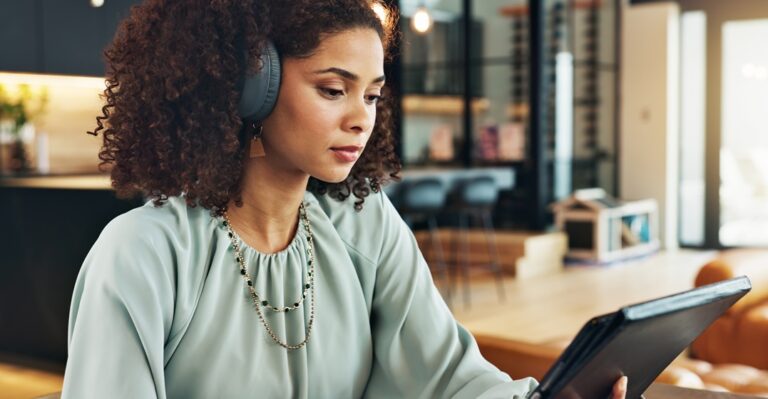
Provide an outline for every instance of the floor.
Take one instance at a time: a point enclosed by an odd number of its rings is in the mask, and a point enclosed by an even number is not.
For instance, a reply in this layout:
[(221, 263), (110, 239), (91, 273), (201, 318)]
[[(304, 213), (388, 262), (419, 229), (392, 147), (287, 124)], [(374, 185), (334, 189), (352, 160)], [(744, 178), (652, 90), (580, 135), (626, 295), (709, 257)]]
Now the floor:
[[(524, 280), (507, 277), (503, 282), (506, 298), (502, 301), (497, 292), (496, 282), (491, 276), (479, 274), (474, 276), (470, 285), (471, 301), (468, 305), (463, 301), (461, 291), (455, 293), (452, 311), (457, 319), (472, 332), (533, 344), (544, 344), (570, 339), (582, 324), (595, 315), (615, 310), (620, 306), (668, 294), (692, 287), (694, 276), (699, 267), (714, 256), (713, 252), (677, 251), (660, 253), (644, 258), (606, 266), (583, 266), (567, 267), (559, 273)], [(60, 391), (63, 380), (62, 373), (18, 367), (0, 361), (0, 399), (24, 399), (33, 398)]]

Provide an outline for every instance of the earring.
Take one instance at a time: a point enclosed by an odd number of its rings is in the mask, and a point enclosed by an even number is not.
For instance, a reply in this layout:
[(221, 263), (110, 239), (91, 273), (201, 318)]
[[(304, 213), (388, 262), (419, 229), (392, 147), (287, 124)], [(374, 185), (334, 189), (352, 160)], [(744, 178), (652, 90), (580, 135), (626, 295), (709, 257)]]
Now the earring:
[(265, 156), (265, 152), (262, 140), (263, 126), (256, 127), (256, 122), (249, 122), (253, 124), (250, 126), (253, 133), (253, 137), (250, 143), (250, 148), (249, 152), (250, 158), (254, 158), (261, 157)]

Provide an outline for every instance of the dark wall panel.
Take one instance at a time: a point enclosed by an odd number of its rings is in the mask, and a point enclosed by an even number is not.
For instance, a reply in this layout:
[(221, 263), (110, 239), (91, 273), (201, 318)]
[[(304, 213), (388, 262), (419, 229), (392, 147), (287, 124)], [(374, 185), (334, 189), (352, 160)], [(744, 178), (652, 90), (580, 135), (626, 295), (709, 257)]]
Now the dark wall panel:
[(2, 0), (0, 4), (0, 16), (4, 19), (0, 23), (0, 48), (2, 52), (0, 56), (0, 70), (13, 71), (40, 72), (42, 66), (42, 62), (39, 50), (40, 37), (37, 20), (39, 5), (37, 1), (12, 1)]

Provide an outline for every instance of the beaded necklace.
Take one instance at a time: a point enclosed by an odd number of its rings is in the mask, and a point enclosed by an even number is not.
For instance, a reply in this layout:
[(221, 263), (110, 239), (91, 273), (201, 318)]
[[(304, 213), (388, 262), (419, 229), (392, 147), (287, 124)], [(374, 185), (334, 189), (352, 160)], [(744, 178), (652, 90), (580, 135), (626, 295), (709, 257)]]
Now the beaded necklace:
[[(259, 295), (255, 290), (252, 278), (247, 271), (245, 260), (240, 247), (239, 238), (232, 228), (228, 215), (225, 210), (223, 225), (227, 230), (233, 247), (236, 261), (239, 266), (239, 271), (247, 286), (258, 316), (272, 340), (279, 345), (286, 349), (291, 350), (299, 349), (305, 346), (309, 340), (314, 323), (316, 298), (316, 288), (314, 282), (315, 273), (314, 264), (313, 237), (309, 221), (303, 201), (299, 208), (299, 215), (307, 235), (307, 264), (308, 268), (306, 278), (307, 283), (303, 286), (301, 297), (294, 301), (293, 306), (275, 306), (263, 296)], [(296, 344), (289, 344), (285, 341), (280, 340), (264, 316), (262, 308), (277, 312), (287, 313), (298, 309), (303, 303), (311, 290), (310, 316), (306, 328), (306, 335), (303, 341)]]

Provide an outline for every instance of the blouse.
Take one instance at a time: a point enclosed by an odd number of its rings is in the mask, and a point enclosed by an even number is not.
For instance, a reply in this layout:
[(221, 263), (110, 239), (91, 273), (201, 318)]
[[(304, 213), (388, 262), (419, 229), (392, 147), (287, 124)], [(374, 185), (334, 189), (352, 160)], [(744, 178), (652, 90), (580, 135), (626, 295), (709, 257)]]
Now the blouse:
[[(434, 285), (428, 267), (411, 232), (384, 193), (368, 195), (360, 212), (354, 209), (355, 196), (342, 201), (305, 192), (304, 201), (314, 241), (316, 306), (314, 324), (308, 344), (299, 350), (286, 350), (271, 339), (257, 314), (223, 220), (200, 206), (188, 207), (183, 197), (172, 197), (160, 208), (150, 202), (115, 218), (103, 230), (87, 256), (78, 275), (71, 305), (68, 333), (68, 356), (62, 398), (246, 398), (522, 398), (537, 385), (531, 377), (514, 381), (483, 358), (472, 335), (456, 321)], [(301, 224), (286, 249), (267, 255), (248, 246), (235, 234), (256, 292), (276, 307), (294, 305), (308, 283), (307, 233)], [(291, 312), (277, 312), (262, 307), (264, 317), (280, 340), (293, 344), (303, 341), (310, 316), (311, 294)]]

